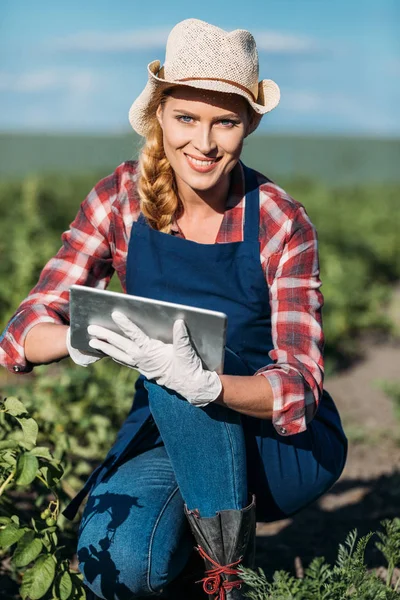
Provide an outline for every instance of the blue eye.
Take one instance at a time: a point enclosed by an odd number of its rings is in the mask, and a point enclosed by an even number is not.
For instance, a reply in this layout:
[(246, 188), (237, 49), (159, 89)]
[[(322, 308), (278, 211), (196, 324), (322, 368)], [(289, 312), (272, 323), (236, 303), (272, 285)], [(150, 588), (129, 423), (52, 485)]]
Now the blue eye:
[(224, 119), (219, 122), (225, 127), (227, 125), (230, 127), (228, 128), (236, 126), (238, 123), (234, 121), (230, 120), (229, 120)]
[(177, 117), (178, 120), (184, 123), (188, 123), (191, 122), (192, 119), (193, 118), (187, 115), (181, 115)]
[[(223, 128), (232, 128), (238, 125), (240, 123), (233, 120), (227, 119), (222, 119), (216, 122), (220, 124), (221, 124)], [(191, 124), (194, 122), (194, 118), (188, 115), (177, 115), (176, 118), (179, 122), (186, 124)]]

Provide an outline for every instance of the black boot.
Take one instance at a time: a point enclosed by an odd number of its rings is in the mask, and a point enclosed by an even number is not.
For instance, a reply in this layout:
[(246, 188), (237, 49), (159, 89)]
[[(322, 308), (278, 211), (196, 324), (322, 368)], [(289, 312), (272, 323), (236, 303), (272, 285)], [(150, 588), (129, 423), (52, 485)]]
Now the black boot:
[(206, 568), (206, 576), (202, 579), (204, 591), (208, 594), (210, 600), (241, 600), (245, 598), (243, 594), (244, 584), (237, 572), (237, 567), (241, 565), (252, 568), (254, 564), (256, 519), (255, 510), (255, 499), (253, 495), (251, 504), (242, 510), (224, 510), (217, 513), (215, 517), (202, 518), (197, 510), (189, 511), (185, 505), (185, 513), (187, 517), (192, 531), (197, 543), (197, 550), (204, 560)]
[(167, 593), (167, 597), (172, 600), (204, 600), (204, 594), (200, 586), (196, 582), (204, 575), (204, 563), (198, 552), (195, 552), (196, 548), (194, 548), (187, 564), (179, 576), (163, 590)]

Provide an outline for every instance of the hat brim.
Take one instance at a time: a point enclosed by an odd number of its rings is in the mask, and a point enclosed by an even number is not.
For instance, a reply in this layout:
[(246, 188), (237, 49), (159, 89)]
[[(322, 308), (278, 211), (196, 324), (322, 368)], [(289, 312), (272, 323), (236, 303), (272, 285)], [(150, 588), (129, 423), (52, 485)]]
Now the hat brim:
[(143, 91), (133, 103), (129, 112), (129, 121), (133, 129), (141, 136), (146, 136), (150, 122), (154, 117), (154, 109), (157, 104), (164, 90), (173, 86), (186, 86), (213, 91), (238, 94), (246, 99), (256, 114), (252, 120), (250, 133), (256, 129), (263, 115), (271, 111), (278, 105), (280, 98), (280, 91), (278, 86), (273, 80), (263, 80), (259, 82), (257, 101), (255, 102), (250, 94), (235, 85), (218, 80), (192, 80), (183, 82), (169, 81), (159, 76), (161, 63), (158, 59), (148, 64), (148, 81)]

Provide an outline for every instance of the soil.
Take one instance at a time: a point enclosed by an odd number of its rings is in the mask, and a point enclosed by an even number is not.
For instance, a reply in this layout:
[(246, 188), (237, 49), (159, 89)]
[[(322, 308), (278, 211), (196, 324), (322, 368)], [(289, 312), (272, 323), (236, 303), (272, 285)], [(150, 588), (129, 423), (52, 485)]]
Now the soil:
[[(269, 576), (278, 569), (284, 569), (301, 575), (302, 571), (315, 556), (324, 556), (329, 563), (335, 562), (338, 544), (343, 542), (350, 531), (356, 527), (360, 536), (379, 528), (382, 519), (400, 516), (400, 422), (394, 415), (392, 401), (379, 386), (378, 381), (400, 382), (400, 335), (396, 340), (381, 340), (365, 339), (363, 346), (363, 358), (343, 372), (327, 378), (324, 383), (339, 409), (349, 440), (349, 452), (346, 466), (340, 479), (328, 493), (293, 518), (269, 524), (257, 523), (257, 550), (256, 565), (262, 567)], [(382, 569), (383, 558), (371, 542), (366, 554), (369, 567)], [(400, 332), (400, 286), (396, 291), (391, 309), (391, 316)], [(14, 594), (4, 588), (0, 598), (15, 598)], [(0, 573), (5, 572), (7, 565), (3, 564)]]
[[(363, 359), (345, 371), (325, 380), (325, 386), (332, 396), (340, 412), (349, 441), (349, 449), (347, 463), (341, 478), (327, 494), (292, 518), (270, 524), (259, 523), (257, 527), (257, 564), (269, 574), (280, 568), (299, 574), (314, 556), (324, 556), (329, 563), (335, 562), (338, 544), (344, 542), (347, 534), (356, 527), (360, 536), (380, 528), (382, 519), (400, 516), (400, 421), (395, 417), (392, 400), (381, 389), (379, 382), (387, 381), (400, 383), (400, 339), (377, 341), (366, 339), (363, 344)], [(384, 560), (371, 541), (367, 551), (367, 561), (370, 567), (379, 567)], [(390, 313), (396, 327), (400, 330), (400, 287), (395, 293)]]

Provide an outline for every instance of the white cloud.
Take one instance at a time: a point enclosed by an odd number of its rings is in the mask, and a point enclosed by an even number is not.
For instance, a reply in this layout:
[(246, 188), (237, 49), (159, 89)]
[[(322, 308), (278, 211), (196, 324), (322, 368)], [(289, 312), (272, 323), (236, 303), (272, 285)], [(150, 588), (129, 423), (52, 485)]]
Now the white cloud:
[(324, 108), (324, 101), (322, 97), (316, 93), (310, 91), (298, 90), (293, 91), (287, 90), (283, 94), (282, 106), (291, 111), (306, 113), (310, 113)]
[(398, 132), (398, 122), (393, 114), (386, 113), (382, 107), (376, 105), (372, 99), (368, 101), (360, 102), (358, 98), (351, 94), (347, 95), (339, 92), (319, 93), (308, 90), (293, 90), (287, 89), (282, 91), (282, 108), (291, 113), (302, 113), (311, 117), (317, 115), (328, 120), (332, 118), (346, 124), (369, 133)]
[(258, 50), (270, 53), (279, 54), (312, 53), (322, 50), (317, 42), (311, 38), (304, 36), (299, 36), (292, 34), (281, 33), (273, 30), (256, 30), (252, 32), (255, 38)]
[(317, 112), (334, 115), (349, 116), (356, 116), (357, 112), (360, 114), (360, 108), (359, 104), (353, 96), (344, 94), (337, 92), (328, 92), (320, 93), (311, 90), (291, 89), (284, 89), (282, 92), (282, 107), (288, 110), (296, 112), (308, 113)]
[[(164, 27), (117, 32), (105, 32), (91, 31), (81, 32), (52, 41), (51, 46), (64, 51), (103, 52), (109, 53), (128, 52), (138, 50), (164, 50), (169, 33), (171, 28)], [(279, 32), (271, 30), (256, 30), (252, 32), (256, 40), (257, 46), (260, 52), (267, 52), (277, 54), (308, 53), (320, 50), (319, 45), (312, 38)]]
[(291, 112), (308, 113), (317, 113), (346, 118), (350, 118), (360, 122), (368, 110), (365, 105), (363, 109), (355, 97), (337, 92), (328, 92), (320, 93), (310, 90), (292, 89), (284, 89), (282, 92), (282, 107)]
[(29, 93), (37, 93), (48, 92), (56, 90), (70, 91), (79, 94), (85, 95), (93, 90), (97, 84), (97, 78), (92, 72), (87, 70), (59, 69), (43, 69), (34, 71), (18, 73), (0, 72), (0, 91), (6, 92)]
[(151, 28), (153, 29), (134, 30), (122, 32), (115, 32), (109, 33), (92, 31), (82, 32), (53, 41), (52, 46), (65, 51), (104, 52), (114, 53), (148, 49), (164, 49), (170, 29), (168, 28)]

